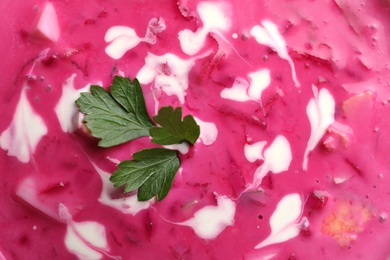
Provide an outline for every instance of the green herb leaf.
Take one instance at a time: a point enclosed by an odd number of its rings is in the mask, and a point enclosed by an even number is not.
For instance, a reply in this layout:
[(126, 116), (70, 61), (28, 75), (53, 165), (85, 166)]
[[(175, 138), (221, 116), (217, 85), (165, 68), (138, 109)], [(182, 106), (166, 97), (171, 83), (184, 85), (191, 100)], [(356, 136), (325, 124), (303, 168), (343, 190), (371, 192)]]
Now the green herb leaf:
[[(116, 75), (110, 87), (110, 93), (103, 88), (95, 85), (91, 86), (91, 93), (83, 93), (76, 101), (80, 111), (86, 115), (84, 120), (92, 135), (101, 139), (98, 146), (109, 147), (124, 143), (142, 136), (151, 136), (154, 143), (164, 145), (174, 144), (184, 142), (195, 143), (200, 134), (200, 128), (192, 116), (188, 115), (182, 120), (182, 108), (162, 107), (154, 118), (159, 127), (154, 125), (148, 116), (141, 87), (137, 79), (133, 81)], [(124, 186), (124, 192), (138, 190), (137, 196), (139, 201), (146, 201), (156, 196), (159, 202), (166, 197), (170, 189), (175, 176), (180, 166), (180, 161), (176, 150), (170, 150), (162, 148), (155, 148), (151, 149), (145, 149), (133, 154), (133, 160), (127, 160), (120, 163), (117, 170), (111, 175), (110, 180), (115, 187)]]
[(191, 115), (187, 115), (182, 122), (182, 111), (181, 107), (174, 109), (170, 106), (168, 107), (164, 107), (159, 110), (158, 115), (155, 116), (154, 119), (161, 127), (154, 127), (150, 128), (150, 135), (152, 138), (152, 142), (162, 145), (167, 145), (180, 143), (186, 141), (193, 145), (199, 137), (200, 133), (200, 128), (199, 126)]
[(159, 202), (166, 197), (171, 187), (174, 178), (180, 166), (180, 161), (177, 155), (177, 150), (170, 150), (162, 148), (153, 148), (151, 149), (145, 149), (133, 154), (133, 160), (127, 160), (120, 163), (117, 170), (110, 176), (110, 181), (113, 182), (115, 187), (125, 185), (124, 190), (127, 192), (138, 189), (138, 201), (145, 201), (150, 199), (156, 195)]
[(76, 100), (76, 104), (79, 106), (80, 112), (86, 114), (84, 120), (92, 135), (101, 139), (98, 146), (107, 147), (114, 146), (140, 137), (149, 135), (149, 128), (154, 126), (147, 113), (144, 99), (141, 87), (137, 79), (133, 81), (127, 78), (116, 76), (113, 81), (110, 87), (110, 94), (101, 87), (95, 85), (91, 86), (91, 93), (82, 93), (79, 99)]

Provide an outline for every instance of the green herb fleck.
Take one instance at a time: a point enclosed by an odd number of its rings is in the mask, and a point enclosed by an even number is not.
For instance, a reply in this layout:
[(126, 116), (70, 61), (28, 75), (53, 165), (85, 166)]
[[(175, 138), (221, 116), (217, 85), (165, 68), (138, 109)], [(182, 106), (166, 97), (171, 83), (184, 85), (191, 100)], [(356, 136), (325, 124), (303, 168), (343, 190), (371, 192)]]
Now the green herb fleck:
[(180, 166), (180, 161), (177, 155), (177, 150), (170, 150), (162, 148), (153, 148), (151, 149), (145, 149), (133, 154), (133, 160), (127, 160), (122, 162), (118, 165), (118, 169), (114, 172), (110, 178), (110, 181), (113, 182), (116, 187), (124, 185), (125, 192), (132, 191), (138, 189), (138, 201), (145, 201), (150, 199), (155, 196), (157, 196), (157, 200), (160, 201), (165, 198), (169, 191), (176, 173)]
[(84, 120), (92, 135), (101, 139), (98, 146), (105, 147), (109, 147), (124, 143), (140, 137), (149, 135), (149, 128), (154, 126), (147, 113), (141, 87), (137, 79), (132, 82), (127, 78), (116, 76), (113, 81), (110, 91), (111, 95), (100, 86), (91, 85), (91, 93), (82, 93), (80, 98), (76, 102), (82, 113), (86, 114)]
[(199, 137), (200, 133), (200, 128), (194, 119), (191, 115), (187, 115), (182, 122), (182, 109), (179, 107), (175, 109), (170, 106), (161, 108), (158, 113), (154, 118), (155, 122), (159, 124), (160, 126), (150, 128), (150, 135), (152, 138), (152, 142), (162, 145), (168, 145), (175, 144), (183, 142), (188, 142), (193, 145)]

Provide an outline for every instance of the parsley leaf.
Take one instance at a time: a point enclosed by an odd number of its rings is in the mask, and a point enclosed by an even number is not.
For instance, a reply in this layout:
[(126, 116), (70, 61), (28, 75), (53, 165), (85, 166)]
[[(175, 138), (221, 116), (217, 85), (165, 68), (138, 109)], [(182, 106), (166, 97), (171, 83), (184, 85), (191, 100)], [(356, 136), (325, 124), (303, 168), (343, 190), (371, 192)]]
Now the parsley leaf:
[[(182, 121), (182, 111), (180, 107), (175, 109), (170, 106), (161, 108), (153, 120), (160, 126), (155, 126), (148, 116), (142, 90), (137, 79), (132, 80), (115, 75), (109, 92), (99, 86), (91, 85), (91, 93), (82, 93), (76, 101), (80, 111), (85, 114), (84, 120), (92, 135), (101, 139), (98, 146), (109, 147), (124, 143), (142, 136), (151, 136), (154, 143), (162, 145), (178, 144), (182, 142), (195, 143), (200, 134), (200, 128), (192, 116), (188, 114)], [(172, 185), (175, 176), (180, 166), (180, 162), (177, 151), (163, 148), (145, 149), (133, 154), (133, 160), (127, 160), (120, 163), (117, 170), (111, 175), (110, 180), (115, 187), (124, 186), (124, 193), (139, 189), (137, 195), (139, 201), (146, 201), (156, 196), (159, 202), (166, 197)]]
[(133, 154), (133, 160), (127, 160), (120, 163), (117, 170), (110, 176), (110, 181), (113, 182), (115, 187), (125, 185), (124, 190), (126, 192), (132, 191), (138, 189), (138, 201), (145, 201), (150, 199), (156, 195), (159, 202), (166, 197), (171, 187), (174, 178), (180, 166), (180, 161), (177, 155), (177, 151), (160, 148), (153, 148), (151, 149), (145, 149)]
[(150, 135), (152, 138), (152, 142), (162, 145), (168, 145), (180, 143), (186, 141), (193, 145), (199, 137), (200, 133), (200, 128), (194, 119), (191, 115), (187, 115), (182, 122), (182, 111), (181, 106), (175, 109), (170, 106), (168, 107), (162, 107), (154, 118), (155, 122), (161, 126), (159, 127), (154, 127), (150, 128)]
[(113, 81), (110, 87), (110, 94), (100, 86), (91, 85), (91, 93), (81, 93), (81, 97), (76, 100), (76, 104), (79, 106), (80, 112), (86, 114), (84, 120), (92, 135), (101, 139), (98, 146), (105, 147), (109, 147), (124, 143), (142, 136), (149, 136), (149, 128), (154, 126), (147, 113), (144, 99), (141, 87), (137, 79), (133, 81), (127, 78), (116, 76)]

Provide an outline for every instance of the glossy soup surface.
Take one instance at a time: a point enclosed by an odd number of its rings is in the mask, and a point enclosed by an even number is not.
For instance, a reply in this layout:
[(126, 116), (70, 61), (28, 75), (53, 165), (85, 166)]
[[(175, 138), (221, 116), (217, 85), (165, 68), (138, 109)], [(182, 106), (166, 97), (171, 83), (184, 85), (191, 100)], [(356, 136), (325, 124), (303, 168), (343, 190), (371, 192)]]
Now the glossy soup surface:
[[(390, 2), (386, 0), (278, 1), (195, 0), (131, 1), (96, 0), (74, 1), (4, 1), (0, 3), (1, 16), (0, 69), (2, 76), (0, 83), (0, 259), (157, 259), (246, 259), (385, 259), (390, 256), (389, 196), (390, 178)], [(138, 202), (135, 192), (123, 195), (122, 190), (114, 188), (108, 178), (121, 160), (130, 160), (132, 154), (142, 149), (158, 146), (145, 137), (111, 148), (98, 148), (98, 141), (86, 132), (74, 101), (94, 83), (108, 88), (115, 74), (140, 80), (150, 118), (163, 106), (182, 107), (184, 115), (192, 114), (201, 128), (201, 136), (194, 146), (179, 145), (181, 165), (167, 197), (161, 201)]]

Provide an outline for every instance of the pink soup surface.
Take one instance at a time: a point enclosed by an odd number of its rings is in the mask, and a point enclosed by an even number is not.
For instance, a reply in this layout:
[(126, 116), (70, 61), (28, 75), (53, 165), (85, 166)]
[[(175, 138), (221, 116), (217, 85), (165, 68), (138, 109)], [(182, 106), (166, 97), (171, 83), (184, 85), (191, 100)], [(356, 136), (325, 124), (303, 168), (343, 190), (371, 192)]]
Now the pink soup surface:
[[(328, 1), (290, 0), (209, 0), (145, 0), (21, 1), (1, 0), (0, 68), (0, 259), (324, 259), (388, 259), (390, 255), (390, 202), (390, 0), (332, 0)], [(184, 115), (192, 114), (201, 128), (200, 138), (193, 146), (179, 145), (181, 165), (167, 197), (161, 201), (138, 202), (136, 193), (125, 194), (108, 180), (119, 161), (131, 159), (134, 153), (144, 148), (158, 147), (147, 136), (110, 148), (98, 148), (98, 140), (90, 135), (83, 124), (75, 100), (93, 84), (107, 89), (115, 75), (137, 78), (141, 84), (150, 118), (163, 106), (182, 107)]]

